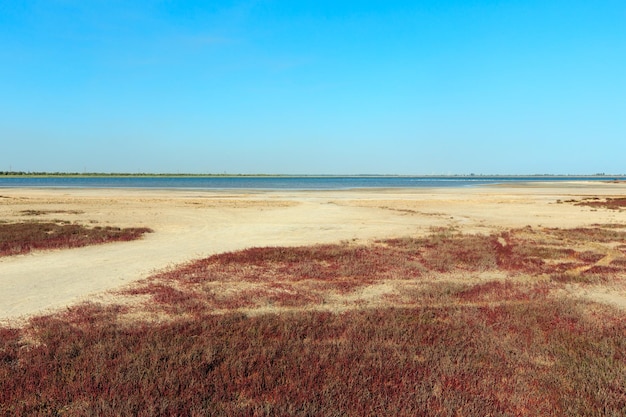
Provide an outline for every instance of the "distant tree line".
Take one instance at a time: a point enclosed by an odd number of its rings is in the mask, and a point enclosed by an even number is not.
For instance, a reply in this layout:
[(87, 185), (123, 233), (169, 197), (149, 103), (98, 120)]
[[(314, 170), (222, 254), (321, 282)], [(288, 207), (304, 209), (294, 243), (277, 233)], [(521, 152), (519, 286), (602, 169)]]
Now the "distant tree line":
[[(336, 175), (296, 175), (274, 174), (233, 174), (221, 173), (217, 174), (167, 173), (112, 173), (90, 172), (55, 172), (33, 171), (0, 171), (0, 176), (43, 176), (92, 177), (145, 177), (282, 177), (286, 176), (305, 177), (332, 177)], [(472, 173), (468, 174), (430, 175), (384, 175), (370, 174), (348, 175), (339, 175), (342, 177), (401, 177), (473, 177), (485, 177), (489, 178), (508, 177), (617, 177), (621, 177), (626, 175), (626, 174), (608, 174), (604, 173), (586, 174), (530, 174), (532, 175), (480, 174)]]
[(80, 177), (87, 176), (162, 176), (185, 175), (194, 175), (192, 174), (158, 174), (136, 173), (107, 173), (85, 172), (43, 172), (31, 171), (27, 172), (23, 171), (0, 171), (0, 176), (82, 176)]
[(114, 177), (142, 177), (140, 176), (153, 177), (157, 176), (166, 177), (202, 177), (200, 176), (208, 177), (240, 177), (249, 176), (281, 176), (274, 174), (203, 174), (179, 173), (110, 173), (88, 172), (58, 172), (18, 171), (0, 171), (0, 176), (47, 176), (88, 177), (90, 176), (105, 177), (109, 176)]

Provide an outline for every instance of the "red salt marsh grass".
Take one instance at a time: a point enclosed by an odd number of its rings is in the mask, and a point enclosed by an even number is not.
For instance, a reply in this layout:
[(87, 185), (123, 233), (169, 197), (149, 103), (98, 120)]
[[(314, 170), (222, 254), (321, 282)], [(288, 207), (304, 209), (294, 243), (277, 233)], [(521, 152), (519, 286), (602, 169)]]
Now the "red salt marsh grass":
[(115, 319), (117, 312), (86, 305), (71, 312), (77, 318), (51, 317), (35, 320), (28, 329), (30, 342), (25, 341), (19, 330), (3, 330), (0, 360), (0, 411), (5, 415), (295, 415), (405, 416), (426, 415), (539, 415), (543, 416), (622, 415), (626, 407), (626, 325), (611, 312), (601, 311), (591, 318), (574, 302), (539, 300), (495, 307), (387, 308), (356, 310), (340, 314), (324, 312), (302, 312), (295, 314), (267, 314), (251, 317), (236, 312), (157, 324), (139, 323), (134, 326), (120, 326)]
[(586, 198), (581, 201), (575, 203), (575, 205), (581, 206), (585, 206), (595, 208), (602, 208), (614, 210), (620, 210), (626, 208), (626, 197), (622, 197), (608, 198), (601, 199), (597, 197), (592, 197), (590, 198)]
[[(150, 298), (145, 304), (120, 306), (80, 305), (58, 315), (35, 318), (22, 329), (0, 329), (0, 413), (4, 415), (76, 415), (357, 416), (624, 416), (626, 411), (626, 319), (623, 311), (562, 296), (563, 281), (551, 278), (557, 269), (571, 272), (593, 267), (608, 254), (595, 242), (600, 235), (607, 247), (624, 242), (626, 234), (618, 227), (588, 229), (517, 229), (494, 235), (466, 235), (442, 229), (427, 237), (386, 240), (367, 245), (346, 244), (291, 248), (260, 248), (213, 256), (152, 277), (126, 293)], [(614, 285), (620, 284), (626, 265), (615, 261), (610, 272), (600, 269), (593, 271)], [(379, 296), (376, 303), (363, 302), (369, 290), (383, 286), (396, 290)], [(150, 313), (160, 313), (159, 320), (150, 320)]]
[(38, 222), (0, 223), (0, 256), (7, 256), (27, 253), (36, 250), (71, 248), (116, 241), (128, 241), (140, 238), (144, 234), (152, 231), (147, 228), (121, 228), (106, 226), (89, 227), (64, 221), (56, 222)]

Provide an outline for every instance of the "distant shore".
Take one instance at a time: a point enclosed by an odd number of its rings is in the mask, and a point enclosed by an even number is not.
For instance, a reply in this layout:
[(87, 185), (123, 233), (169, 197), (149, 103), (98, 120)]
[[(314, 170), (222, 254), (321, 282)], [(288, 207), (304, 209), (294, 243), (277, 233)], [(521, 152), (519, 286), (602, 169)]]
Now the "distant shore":
[(188, 174), (184, 175), (154, 174), (84, 174), (80, 175), (64, 174), (50, 175), (29, 173), (24, 175), (8, 175), (0, 176), (0, 189), (11, 188), (41, 188), (86, 189), (90, 188), (101, 189), (134, 189), (226, 190), (246, 190), (255, 191), (288, 190), (327, 190), (388, 189), (459, 188), (492, 185), (517, 185), (543, 183), (565, 183), (570, 182), (613, 183), (626, 180), (626, 177), (606, 176), (497, 176), (475, 175), (437, 176), (363, 175), (340, 176), (326, 175), (322, 176), (306, 175), (301, 176), (289, 175), (202, 175)]
[(261, 173), (253, 174), (221, 173), (135, 173), (112, 172), (110, 173), (102, 172), (43, 172), (21, 171), (0, 171), (0, 176), (9, 177), (116, 177), (122, 178), (127, 177), (202, 177), (208, 178), (217, 177), (246, 177), (257, 178), (261, 177), (278, 178), (392, 178), (480, 178), (488, 179), (496, 178), (532, 178), (561, 179), (577, 178), (600, 179), (611, 179), (622, 178), (626, 180), (626, 173), (618, 174), (606, 174), (602, 173), (598, 174), (265, 174)]

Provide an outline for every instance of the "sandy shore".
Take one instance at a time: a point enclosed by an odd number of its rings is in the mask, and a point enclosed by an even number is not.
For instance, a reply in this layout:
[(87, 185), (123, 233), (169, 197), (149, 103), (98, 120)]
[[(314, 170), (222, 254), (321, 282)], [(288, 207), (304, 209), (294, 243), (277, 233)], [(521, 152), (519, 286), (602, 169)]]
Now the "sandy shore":
[[(467, 188), (359, 190), (342, 191), (239, 191), (53, 189), (0, 189), (0, 220), (8, 222), (58, 219), (95, 225), (128, 227), (145, 226), (155, 231), (138, 241), (102, 245), (76, 249), (38, 252), (26, 255), (0, 258), (0, 321), (9, 323), (31, 315), (58, 309), (80, 301), (100, 298), (103, 293), (148, 276), (154, 272), (183, 262), (217, 253), (257, 246), (300, 245), (355, 240), (365, 242), (375, 239), (428, 234), (432, 227), (453, 226), (464, 232), (484, 233), (507, 228), (524, 226), (567, 227), (585, 226), (597, 223), (626, 223), (626, 212), (577, 206), (564, 201), (589, 197), (613, 197), (626, 195), (626, 183), (560, 182)], [(44, 213), (34, 217), (23, 210), (36, 210)]]

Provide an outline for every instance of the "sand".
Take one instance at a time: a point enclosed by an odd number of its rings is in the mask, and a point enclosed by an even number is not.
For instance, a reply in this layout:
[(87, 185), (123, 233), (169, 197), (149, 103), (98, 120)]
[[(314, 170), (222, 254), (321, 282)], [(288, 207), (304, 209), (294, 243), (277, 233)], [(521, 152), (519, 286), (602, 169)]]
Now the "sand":
[[(304, 245), (345, 241), (367, 242), (378, 239), (429, 234), (433, 227), (454, 227), (468, 233), (484, 233), (516, 227), (568, 227), (587, 226), (596, 223), (626, 223), (626, 211), (599, 209), (577, 206), (564, 201), (589, 197), (614, 197), (626, 195), (626, 183), (576, 182), (556, 182), (460, 188), (414, 189), (375, 189), (340, 191), (224, 191), (88, 189), (0, 189), (0, 220), (11, 222), (29, 220), (67, 220), (91, 225), (152, 228), (154, 232), (137, 241), (107, 244), (82, 248), (35, 252), (25, 255), (0, 258), (0, 322), (13, 323), (34, 315), (58, 310), (82, 301), (104, 299), (102, 295), (162, 270), (184, 262), (222, 252), (260, 246)], [(626, 296), (603, 289), (596, 294), (599, 301), (620, 304)], [(24, 214), (24, 209), (45, 212), (36, 216)]]

